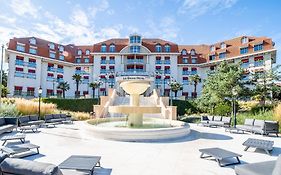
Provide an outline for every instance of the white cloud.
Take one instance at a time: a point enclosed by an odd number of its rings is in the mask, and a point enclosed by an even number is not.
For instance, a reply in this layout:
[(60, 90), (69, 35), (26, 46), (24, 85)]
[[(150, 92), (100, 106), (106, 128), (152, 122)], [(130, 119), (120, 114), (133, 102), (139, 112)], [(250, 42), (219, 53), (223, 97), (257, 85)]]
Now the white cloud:
[(112, 14), (115, 12), (111, 9), (109, 9), (109, 4), (107, 0), (100, 0), (100, 1), (91, 7), (89, 9), (90, 13), (92, 17), (95, 17), (97, 13), (107, 11), (108, 14)]
[(73, 22), (79, 25), (87, 26), (89, 25), (89, 21), (87, 16), (85, 12), (78, 8), (75, 8), (77, 9), (73, 11), (72, 18)]
[(36, 7), (36, 6), (32, 4), (31, 0), (13, 0), (10, 2), (10, 6), (15, 14), (22, 16), (25, 15), (29, 15), (35, 18), (37, 18), (38, 14), (38, 7)]
[(202, 15), (211, 11), (217, 12), (222, 10), (223, 9), (232, 7), (238, 0), (183, 0), (183, 2), (182, 6), (178, 9), (178, 13), (183, 14), (187, 14), (192, 18)]

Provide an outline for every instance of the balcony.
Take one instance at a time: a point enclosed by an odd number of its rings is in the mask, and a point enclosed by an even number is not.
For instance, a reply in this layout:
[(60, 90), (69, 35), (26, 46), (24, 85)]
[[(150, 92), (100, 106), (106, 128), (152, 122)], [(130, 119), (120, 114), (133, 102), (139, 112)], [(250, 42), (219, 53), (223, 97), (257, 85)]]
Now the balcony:
[(88, 84), (89, 83), (89, 79), (83, 79), (82, 82), (82, 84)]
[(53, 67), (49, 67), (48, 66), (47, 71), (54, 72), (55, 72), (55, 68)]
[(109, 64), (115, 64), (115, 60), (109, 60)]
[(21, 96), (22, 94), (22, 90), (15, 90), (14, 92), (14, 96), (15, 95)]
[(101, 69), (100, 72), (100, 74), (106, 74), (107, 72), (107, 70), (105, 69)]
[(106, 64), (106, 60), (101, 60), (101, 64)]
[(242, 65), (241, 63), (241, 68), (245, 69), (249, 68), (249, 63), (243, 63)]
[(162, 80), (160, 79), (156, 79), (155, 82), (156, 85), (160, 85), (162, 82)]
[(164, 74), (171, 74), (171, 71), (170, 70), (166, 70), (165, 69)]
[(160, 60), (156, 60), (155, 64), (162, 64), (162, 61)]
[(189, 75), (189, 71), (184, 71), (183, 70), (182, 75)]
[(24, 78), (25, 74), (25, 73), (20, 71), (16, 71), (15, 73), (15, 77), (19, 77)]
[(22, 60), (16, 60), (15, 62), (15, 66), (16, 65), (24, 66), (24, 61)]
[(189, 81), (188, 80), (184, 80), (182, 81), (183, 85), (188, 85), (189, 83)]
[(62, 73), (63, 75), (64, 71), (63, 68), (57, 68), (57, 73)]
[(264, 61), (255, 61), (254, 64), (255, 67), (259, 67), (264, 66)]
[(191, 70), (190, 75), (196, 75), (197, 73), (197, 71), (192, 71)]
[(28, 73), (27, 72), (26, 77), (32, 79), (36, 79), (36, 73)]
[(59, 83), (64, 82), (64, 79), (62, 78), (57, 78), (57, 82)]
[(36, 63), (34, 62), (28, 62), (27, 66), (29, 67), (36, 68)]
[(170, 64), (171, 63), (170, 60), (166, 60), (165, 59), (164, 64)]
[(26, 94), (26, 96), (33, 97), (34, 97), (34, 93), (35, 95), (34, 91), (27, 91)]

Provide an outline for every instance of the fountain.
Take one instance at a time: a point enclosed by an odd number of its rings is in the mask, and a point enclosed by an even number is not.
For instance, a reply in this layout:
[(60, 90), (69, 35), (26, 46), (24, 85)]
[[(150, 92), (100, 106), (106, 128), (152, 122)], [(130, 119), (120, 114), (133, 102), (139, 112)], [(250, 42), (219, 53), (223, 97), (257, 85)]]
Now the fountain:
[[(105, 122), (93, 125), (88, 124), (85, 126), (88, 130), (92, 132), (94, 136), (106, 139), (122, 141), (152, 141), (159, 140), (174, 139), (186, 136), (190, 133), (190, 128), (188, 124), (184, 122), (173, 120), (172, 116), (176, 116), (176, 108), (168, 106), (164, 102), (162, 98), (158, 97), (156, 90), (155, 89), (151, 99), (154, 103), (154, 105), (149, 105), (140, 104), (141, 95), (150, 87), (150, 81), (143, 80), (129, 80), (121, 82), (120, 85), (126, 93), (130, 95), (130, 100), (129, 104), (115, 104), (114, 101), (117, 97), (122, 98), (127, 98), (125, 97), (119, 97), (114, 89), (110, 97), (104, 97), (107, 98), (107, 102), (99, 106), (95, 106), (95, 108), (102, 109), (103, 112), (107, 112), (110, 114), (123, 114), (127, 115), (127, 120), (117, 120), (121, 117), (104, 118)], [(144, 114), (158, 114), (162, 118), (145, 117), (144, 118)], [(168, 101), (168, 97), (166, 97), (166, 102)], [(144, 98), (150, 98), (148, 97), (141, 97)]]

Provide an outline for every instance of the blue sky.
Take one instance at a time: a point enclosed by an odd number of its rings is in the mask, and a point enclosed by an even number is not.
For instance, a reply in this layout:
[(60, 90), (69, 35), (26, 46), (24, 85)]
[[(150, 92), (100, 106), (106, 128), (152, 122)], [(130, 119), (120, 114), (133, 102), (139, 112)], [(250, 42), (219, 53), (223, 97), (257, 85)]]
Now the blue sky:
[[(9, 38), (16, 37), (34, 36), (61, 43), (92, 44), (106, 39), (120, 37), (127, 37), (130, 33), (140, 33), (143, 37), (160, 38), (166, 39), (179, 44), (209, 44), (242, 35), (269, 36), (276, 42), (276, 47), (281, 53), (281, 1), (277, 0), (169, 0), (124, 0), (120, 1), (114, 0), (87, 0), (79, 1), (70, 0), (66, 1), (50, 0), (0, 0), (0, 43), (7, 43)], [(281, 63), (279, 59), (277, 63)]]

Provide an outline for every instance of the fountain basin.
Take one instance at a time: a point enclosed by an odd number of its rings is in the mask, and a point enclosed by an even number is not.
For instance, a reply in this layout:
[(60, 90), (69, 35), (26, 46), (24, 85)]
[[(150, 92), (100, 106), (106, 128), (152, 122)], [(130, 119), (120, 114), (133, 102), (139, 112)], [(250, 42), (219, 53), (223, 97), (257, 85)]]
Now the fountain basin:
[(169, 140), (174, 139), (181, 138), (188, 135), (190, 132), (190, 128), (189, 124), (180, 121), (161, 119), (153, 119), (159, 122), (168, 124), (172, 127), (154, 128), (132, 128), (118, 127), (123, 122), (108, 122), (96, 125), (93, 125), (86, 123), (87, 130), (93, 134), (96, 137), (104, 139), (119, 141), (152, 141)]
[(129, 106), (125, 106), (125, 105), (123, 106), (109, 106), (109, 110), (108, 108), (109, 113), (125, 113), (123, 114), (138, 113), (142, 114), (145, 113), (151, 113), (149, 114), (156, 113), (161, 113), (161, 107), (156, 107), (140, 106), (133, 106), (135, 107)]

